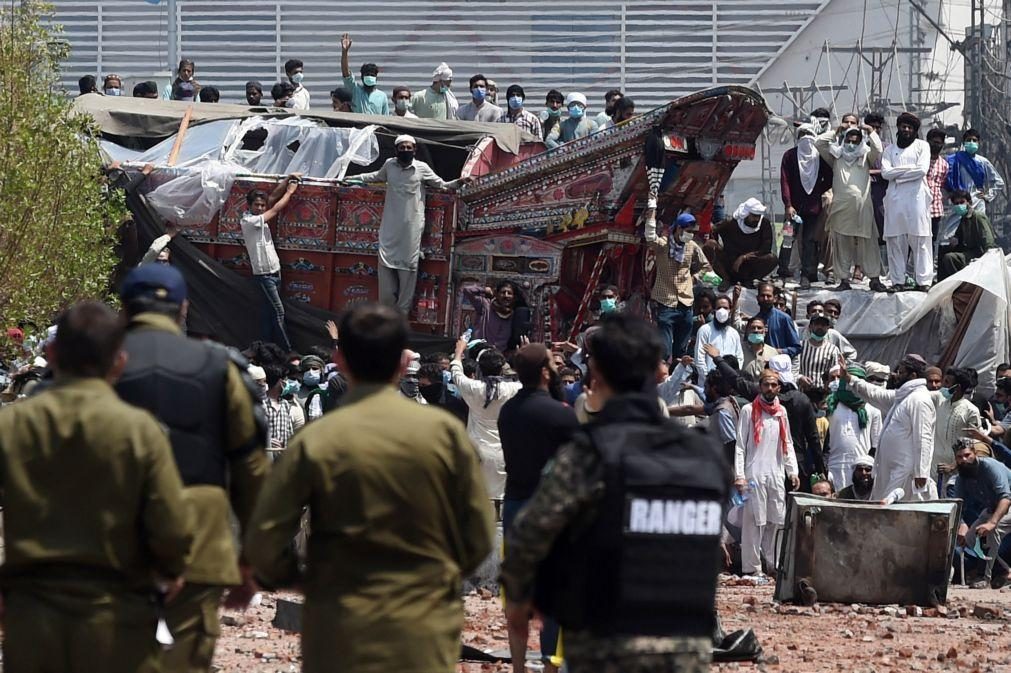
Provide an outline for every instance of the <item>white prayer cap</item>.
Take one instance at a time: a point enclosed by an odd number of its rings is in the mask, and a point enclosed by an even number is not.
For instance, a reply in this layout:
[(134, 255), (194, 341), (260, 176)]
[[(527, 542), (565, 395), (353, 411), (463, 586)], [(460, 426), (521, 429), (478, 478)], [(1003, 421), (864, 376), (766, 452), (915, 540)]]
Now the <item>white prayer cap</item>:
[(450, 81), (453, 77), (453, 72), (446, 62), (442, 62), (435, 69), (433, 73), (433, 80), (437, 79), (444, 81)]
[(764, 215), (767, 210), (766, 206), (756, 198), (753, 197), (748, 199), (737, 207), (734, 213), (734, 219), (742, 220), (749, 215), (752, 214)]
[(854, 467), (859, 466), (870, 467), (874, 468), (874, 460), (871, 456), (867, 455), (860, 455), (855, 459), (853, 463)]
[(421, 357), (420, 353), (409, 350), (407, 350), (407, 354), (409, 354), (409, 361), (405, 373), (408, 375), (416, 375), (419, 373), (421, 366)]
[(266, 380), (266, 375), (265, 371), (262, 367), (255, 365), (249, 365), (247, 368), (247, 372), (254, 381), (259, 381)]
[(795, 383), (792, 367), (792, 361), (789, 355), (785, 354), (778, 354), (769, 360), (768, 365), (769, 369), (777, 373), (782, 383)]
[(398, 146), (402, 143), (410, 143), (416, 145), (415, 137), (407, 134), (402, 134), (395, 139), (395, 146)]
[(581, 103), (585, 108), (587, 105), (587, 99), (585, 95), (581, 93), (577, 92), (572, 92), (567, 95), (565, 101), (566, 107), (575, 102)]
[(866, 361), (864, 368), (866, 372), (867, 378), (882, 378), (887, 379), (890, 374), (890, 367), (873, 361)]

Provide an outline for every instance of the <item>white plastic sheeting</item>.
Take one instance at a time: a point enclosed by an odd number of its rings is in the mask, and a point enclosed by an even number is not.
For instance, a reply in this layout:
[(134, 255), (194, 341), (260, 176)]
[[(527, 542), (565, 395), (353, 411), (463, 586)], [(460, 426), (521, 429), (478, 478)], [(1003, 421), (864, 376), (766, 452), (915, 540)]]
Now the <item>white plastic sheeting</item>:
[(202, 162), (199, 166), (183, 169), (181, 174), (146, 194), (147, 202), (165, 219), (178, 225), (185, 226), (205, 223), (211, 220), (222, 207), (227, 199), (239, 169), (234, 165), (215, 160)]
[[(306, 178), (342, 180), (350, 163), (367, 166), (380, 158), (375, 126), (360, 128), (330, 127), (308, 119), (298, 118), (271, 120), (254, 117), (243, 121), (233, 120), (216, 121), (191, 127), (184, 137), (175, 166), (164, 169), (173, 171), (177, 176), (146, 194), (148, 202), (165, 220), (184, 226), (208, 222), (224, 206), (237, 174), (279, 176), (300, 173)], [(110, 158), (137, 164), (152, 164), (157, 167), (166, 166), (177, 136), (172, 136), (144, 152), (134, 152), (103, 140), (103, 149)], [(265, 135), (262, 146), (255, 150), (243, 149), (245, 137), (259, 130), (258, 136)]]

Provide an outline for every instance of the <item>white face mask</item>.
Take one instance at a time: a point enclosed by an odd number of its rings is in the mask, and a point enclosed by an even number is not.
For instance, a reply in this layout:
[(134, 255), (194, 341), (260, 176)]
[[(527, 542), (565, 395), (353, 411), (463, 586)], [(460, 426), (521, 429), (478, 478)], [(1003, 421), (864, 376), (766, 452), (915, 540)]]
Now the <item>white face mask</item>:
[(730, 314), (729, 309), (721, 307), (716, 310), (714, 315), (717, 323), (725, 323), (729, 320)]
[(694, 237), (692, 232), (688, 231), (683, 231), (680, 235), (680, 239), (682, 243), (686, 243), (692, 241)]
[(828, 389), (833, 393), (837, 391), (839, 387), (839, 380), (831, 380), (828, 385)]

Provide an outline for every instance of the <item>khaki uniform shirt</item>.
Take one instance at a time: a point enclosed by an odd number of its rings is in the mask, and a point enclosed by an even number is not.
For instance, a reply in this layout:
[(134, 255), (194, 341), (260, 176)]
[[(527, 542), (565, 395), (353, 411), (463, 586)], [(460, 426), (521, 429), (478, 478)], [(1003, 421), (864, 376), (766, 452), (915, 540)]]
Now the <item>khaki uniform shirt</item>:
[(167, 435), (151, 415), (121, 402), (106, 381), (93, 378), (60, 380), (48, 391), (0, 410), (0, 487), (3, 509), (5, 559), (0, 576), (5, 587), (58, 574), (93, 573), (95, 577), (122, 578), (124, 585), (136, 589), (151, 587), (154, 573), (170, 579), (182, 575), (192, 538), (180, 481)]
[[(226, 586), (241, 584), (237, 554), (231, 522), (233, 510), (242, 530), (245, 530), (270, 465), (255, 424), (252, 396), (243, 382), (238, 367), (230, 362), (226, 384), (226, 415), (225, 423), (227, 444), (222, 448), (228, 458), (228, 492), (214, 485), (200, 485), (185, 487), (184, 494), (195, 521), (193, 549), (185, 575), (186, 581), (191, 583)], [(173, 332), (182, 336), (179, 326), (169, 318), (153, 313), (146, 313), (133, 317), (129, 330), (154, 329)]]
[[(463, 610), (460, 596), (462, 577), (474, 570), (490, 551), (494, 529), (491, 504), (481, 477), (477, 456), (463, 425), (449, 413), (408, 400), (391, 386), (359, 385), (352, 388), (341, 407), (302, 429), (272, 469), (246, 538), (246, 550), (259, 578), (268, 585), (301, 584), (305, 594), (302, 643), (304, 672), (333, 671), (337, 661), (342, 673), (378, 672), (422, 673), (453, 672), (459, 655)], [(311, 514), (307, 570), (303, 578), (291, 545), (305, 505)]]

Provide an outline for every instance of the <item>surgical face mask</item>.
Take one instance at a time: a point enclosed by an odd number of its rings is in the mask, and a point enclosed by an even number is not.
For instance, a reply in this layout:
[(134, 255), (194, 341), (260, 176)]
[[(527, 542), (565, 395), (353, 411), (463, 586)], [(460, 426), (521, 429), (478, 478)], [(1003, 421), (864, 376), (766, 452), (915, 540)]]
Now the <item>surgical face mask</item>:
[(617, 309), (617, 302), (616, 298), (610, 297), (600, 299), (600, 311), (602, 314), (611, 313)]
[(105, 95), (110, 96), (121, 96), (122, 92), (120, 88), (111, 87), (113, 88), (108, 88), (104, 90)]
[(395, 100), (395, 109), (402, 112), (407, 110), (408, 108), (409, 101), (403, 98)]
[(561, 108), (557, 109), (548, 108), (547, 113), (549, 117), (554, 117), (556, 118), (561, 116)]
[(764, 334), (756, 333), (750, 333), (747, 337), (749, 343), (757, 345), (764, 343), (765, 338)]
[(860, 144), (848, 143), (844, 143), (843, 148), (843, 152), (848, 155), (852, 155), (857, 153), (860, 148)]
[(979, 143), (975, 141), (967, 141), (963, 143), (963, 147), (964, 151), (968, 153), (973, 155), (977, 153), (979, 148)]
[(828, 388), (832, 393), (837, 392), (837, 391), (839, 387), (839, 380), (833, 380), (828, 383)]
[(573, 104), (568, 107), (569, 116), (574, 119), (578, 119), (582, 118), (584, 114), (584, 110), (581, 106), (577, 104)]
[(370, 75), (366, 75), (362, 77), (363, 85), (367, 87), (375, 87), (377, 83), (377, 77)]
[(474, 87), (471, 92), (473, 99), (478, 102), (483, 102), (487, 96), (487, 92), (485, 87)]
[(446, 83), (441, 83), (439, 89), (439, 93), (441, 94), (445, 94), (448, 92), (450, 87), (445, 84)]
[(730, 317), (730, 313), (729, 309), (721, 307), (722, 308), (717, 308), (714, 314), (717, 323), (726, 323)]
[(816, 333), (811, 333), (810, 337), (813, 341), (817, 342), (821, 342), (827, 337), (824, 334), (820, 335)]
[(298, 381), (291, 379), (286, 379), (283, 385), (281, 392), (281, 397), (286, 397), (290, 395), (294, 395), (299, 389), (299, 385)]
[(693, 233), (690, 231), (682, 231), (679, 237), (682, 243), (686, 243), (692, 241), (694, 237)]
[(296, 85), (300, 85), (304, 78), (303, 72), (296, 72), (290, 76), (291, 82)]
[(945, 400), (951, 400), (953, 396), (953, 392), (952, 388), (943, 388), (939, 389), (942, 396)]
[(415, 150), (397, 150), (397, 158), (400, 163), (405, 166), (410, 165), (413, 161), (415, 157)]
[(519, 96), (511, 96), (508, 100), (508, 104), (509, 108), (513, 110), (517, 110), (522, 108), (524, 103), (524, 99)]
[(959, 216), (964, 216), (968, 214), (969, 209), (967, 204), (962, 203), (952, 205), (952, 212)]
[(306, 386), (310, 386), (310, 387), (319, 385), (321, 378), (321, 374), (319, 370), (307, 370), (303, 375), (303, 382)]

